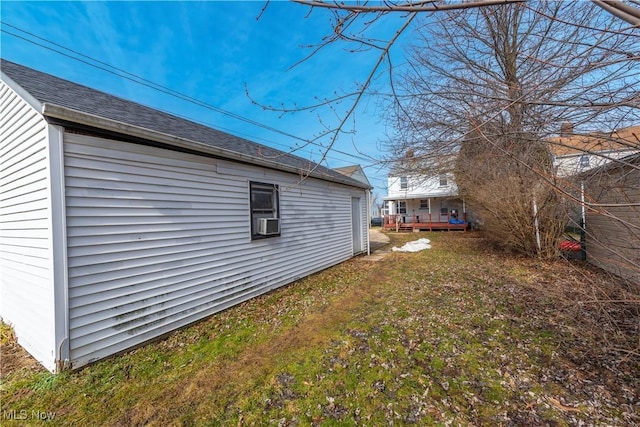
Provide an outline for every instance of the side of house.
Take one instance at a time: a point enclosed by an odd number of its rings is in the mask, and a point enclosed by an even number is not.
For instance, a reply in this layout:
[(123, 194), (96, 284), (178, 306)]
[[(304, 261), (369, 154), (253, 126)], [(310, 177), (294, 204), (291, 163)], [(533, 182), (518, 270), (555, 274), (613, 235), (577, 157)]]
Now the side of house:
[(549, 146), (554, 158), (554, 166), (558, 177), (567, 177), (582, 173), (592, 169), (598, 168), (640, 151), (640, 126), (631, 126), (609, 133), (600, 132), (583, 134), (574, 133), (572, 124), (566, 123), (562, 127), (560, 137), (549, 138)]
[(19, 342), (49, 370), (78, 367), (132, 347), (308, 275), (344, 261), (368, 249), (367, 202), (370, 186), (299, 158), (127, 101), (4, 61), (0, 86), (2, 118), (0, 210), (0, 317), (14, 327)]
[[(330, 266), (344, 261), (365, 250), (367, 238), (359, 224), (366, 224), (366, 204), (364, 191), (312, 178), (302, 182), (294, 175), (191, 154), (181, 153), (85, 135), (65, 134), (65, 167), (69, 278), (70, 359), (75, 366), (112, 354)], [(250, 217), (260, 213), (254, 205), (257, 200), (275, 211), (268, 216), (280, 218), (280, 230), (271, 235), (259, 235), (258, 222)], [(352, 232), (355, 228), (360, 235), (352, 243)]]
[(584, 183), (587, 202), (590, 203), (590, 208), (586, 210), (585, 226), (586, 230), (586, 247), (587, 261), (607, 271), (640, 284), (640, 155), (635, 155), (590, 174)]
[(571, 123), (563, 123), (559, 137), (549, 138), (550, 149), (554, 156), (554, 165), (557, 176), (566, 181), (574, 192), (582, 188), (585, 205), (576, 204), (576, 210), (585, 211), (585, 249), (587, 261), (618, 276), (640, 282), (640, 205), (640, 173), (638, 169), (640, 154), (640, 126), (631, 126), (608, 132), (575, 133)]
[(34, 107), (35, 102), (25, 93), (19, 94), (4, 83), (0, 83), (0, 316), (13, 325), (20, 344), (49, 370), (55, 369), (55, 333), (54, 264), (52, 188), (53, 180), (50, 165), (51, 157), (57, 155), (50, 143), (50, 127)]

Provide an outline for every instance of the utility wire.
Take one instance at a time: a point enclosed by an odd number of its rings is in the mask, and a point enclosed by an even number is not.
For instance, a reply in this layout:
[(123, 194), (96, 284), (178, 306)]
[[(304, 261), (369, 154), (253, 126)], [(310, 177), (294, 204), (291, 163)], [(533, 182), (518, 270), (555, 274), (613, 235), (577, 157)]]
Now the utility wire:
[[(221, 108), (154, 82), (120, 68), (114, 66), (57, 43), (15, 26), (4, 21), (0, 21), (3, 26), (9, 27), (42, 41), (70, 52), (81, 57), (80, 59), (67, 53), (11, 32), (2, 27), (0, 31), (4, 33), (85, 64), (146, 87), (194, 104), (213, 111), (235, 119), (272, 132), (280, 134), (304, 143), (303, 147), (287, 147), (293, 152), (303, 148), (310, 144), (324, 149), (328, 149), (321, 144), (281, 130), (257, 121)], [(370, 162), (374, 158), (366, 158), (332, 148), (331, 151), (362, 161)]]

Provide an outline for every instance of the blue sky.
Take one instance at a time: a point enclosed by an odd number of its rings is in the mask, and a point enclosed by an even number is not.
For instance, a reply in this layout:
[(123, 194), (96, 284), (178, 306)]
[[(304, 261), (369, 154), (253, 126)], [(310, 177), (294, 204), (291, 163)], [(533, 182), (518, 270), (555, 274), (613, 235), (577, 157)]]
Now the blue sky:
[[(1, 1), (3, 27), (1, 50), (3, 58), (200, 122), (243, 137), (284, 150), (301, 145), (299, 141), (171, 96), (88, 65), (6, 33), (7, 31), (57, 50), (64, 50), (33, 36), (42, 38), (212, 105), (305, 139), (310, 139), (322, 132), (324, 125), (334, 125), (341, 112), (349, 103), (338, 105), (336, 113), (327, 108), (281, 115), (254, 105), (246, 94), (266, 105), (310, 105), (321, 99), (352, 90), (355, 84), (363, 82), (377, 59), (377, 52), (352, 53), (337, 45), (324, 49), (295, 68), (290, 67), (311, 53), (307, 46), (317, 44), (331, 31), (329, 13), (320, 9), (309, 13), (307, 6), (272, 0), (258, 20), (264, 1), (210, 2), (24, 2)], [(329, 168), (361, 163), (380, 198), (386, 195), (386, 171), (358, 152), (377, 157), (381, 155), (380, 142), (386, 139), (379, 101), (365, 98), (350, 125), (357, 133), (342, 136), (325, 163)], [(391, 18), (379, 22), (371, 30), (381, 37), (387, 37), (399, 27), (399, 19)], [(318, 162), (324, 149), (310, 144), (295, 153)], [(396, 46), (395, 55), (400, 58), (402, 54), (401, 46)], [(375, 84), (384, 86), (385, 77), (380, 77)]]

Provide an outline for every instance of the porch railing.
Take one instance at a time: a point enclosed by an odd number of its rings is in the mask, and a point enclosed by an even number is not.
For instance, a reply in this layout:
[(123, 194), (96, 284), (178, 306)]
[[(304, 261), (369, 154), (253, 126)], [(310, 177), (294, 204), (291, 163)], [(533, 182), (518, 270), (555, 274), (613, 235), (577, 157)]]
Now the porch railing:
[[(387, 226), (387, 228), (394, 226), (394, 227), (398, 224), (419, 224), (442, 223), (451, 223), (452, 216), (449, 212), (447, 215), (428, 213), (423, 214), (414, 215), (404, 214), (388, 214), (383, 217), (383, 226)], [(455, 219), (461, 220), (466, 223), (466, 212), (463, 213)]]

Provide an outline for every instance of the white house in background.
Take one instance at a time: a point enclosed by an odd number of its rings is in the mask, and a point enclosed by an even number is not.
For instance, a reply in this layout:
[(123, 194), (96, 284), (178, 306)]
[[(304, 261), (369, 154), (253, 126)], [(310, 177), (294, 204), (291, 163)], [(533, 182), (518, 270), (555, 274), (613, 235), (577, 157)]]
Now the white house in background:
[(575, 175), (606, 164), (640, 152), (640, 125), (625, 128), (609, 133), (599, 132), (584, 134), (575, 134), (571, 123), (564, 123), (561, 128), (560, 136), (549, 140), (550, 148), (553, 155), (556, 172), (559, 177), (566, 177)]
[(459, 197), (453, 173), (449, 172), (431, 176), (412, 173), (410, 167), (399, 167), (391, 171), (388, 178), (388, 194), (384, 199), (387, 206), (388, 213), (384, 218), (384, 228), (441, 229), (466, 229), (468, 225), (466, 218), (466, 206), (464, 200)]
[(371, 185), (291, 155), (68, 81), (2, 60), (0, 91), (0, 155), (0, 318), (13, 326), (19, 342), (50, 371), (78, 367), (132, 347), (241, 302), (368, 251), (367, 199)]

